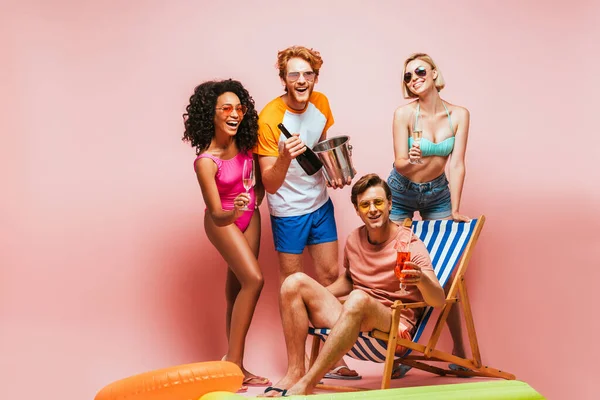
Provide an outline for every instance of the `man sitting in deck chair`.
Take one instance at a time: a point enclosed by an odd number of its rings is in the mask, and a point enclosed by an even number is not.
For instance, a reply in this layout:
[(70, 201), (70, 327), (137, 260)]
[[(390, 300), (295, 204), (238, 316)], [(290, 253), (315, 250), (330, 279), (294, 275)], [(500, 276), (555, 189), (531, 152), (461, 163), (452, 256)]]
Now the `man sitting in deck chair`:
[[(265, 397), (275, 397), (311, 393), (316, 385), (338, 360), (351, 349), (361, 331), (380, 330), (389, 333), (392, 316), (391, 306), (396, 299), (405, 302), (425, 302), (432, 307), (442, 307), (445, 303), (445, 294), (434, 273), (429, 255), (424, 245), (408, 228), (397, 225), (388, 218), (391, 208), (391, 193), (387, 183), (375, 174), (368, 174), (359, 179), (352, 188), (351, 199), (357, 213), (365, 224), (349, 234), (344, 251), (344, 264), (346, 271), (331, 285), (324, 287), (304, 273), (296, 273), (286, 278), (281, 287), (282, 320), (288, 355), (288, 367), (286, 375), (273, 386), (265, 390)], [(305, 347), (309, 322), (318, 327), (331, 328), (331, 332), (315, 362), (309, 370), (305, 371)], [(399, 282), (406, 286), (406, 290), (399, 290), (399, 283), (394, 272), (396, 261), (396, 243), (407, 243), (410, 239), (411, 262), (405, 264), (412, 269), (404, 270), (406, 277)], [(423, 308), (402, 310), (398, 331), (399, 337), (411, 339), (415, 323), (423, 312)], [(404, 348), (396, 348), (396, 354), (403, 354)], [(344, 296), (348, 296), (343, 305), (339, 299)]]

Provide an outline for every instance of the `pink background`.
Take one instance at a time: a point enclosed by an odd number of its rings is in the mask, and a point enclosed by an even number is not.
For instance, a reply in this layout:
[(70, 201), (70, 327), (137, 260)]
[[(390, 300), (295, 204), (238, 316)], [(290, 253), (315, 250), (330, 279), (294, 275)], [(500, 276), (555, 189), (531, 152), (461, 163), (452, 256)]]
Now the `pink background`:
[[(100, 388), (114, 380), (143, 371), (182, 363), (218, 359), (225, 353), (224, 320), (224, 262), (206, 238), (201, 224), (204, 206), (192, 167), (193, 150), (181, 142), (183, 110), (194, 86), (205, 79), (234, 77), (248, 87), (259, 108), (282, 91), (274, 66), (277, 49), (300, 43), (320, 50), (325, 61), (317, 88), (328, 95), (337, 121), (330, 133), (351, 135), (358, 174), (375, 172), (387, 177), (393, 161), (391, 126), (393, 109), (404, 102), (399, 87), (403, 59), (414, 50), (431, 53), (448, 81), (442, 98), (470, 109), (472, 118), (462, 211), (471, 216), (486, 214), (488, 219), (467, 277), (484, 363), (510, 371), (549, 398), (592, 399), (598, 353), (597, 303), (600, 214), (597, 105), (598, 101), (598, 5), (591, 1), (571, 1), (552, 6), (542, 1), (469, 2), (323, 1), (286, 2), (108, 1), (95, 5), (58, 1), (2, 1), (0, 20), (0, 133), (0, 175), (3, 184), (0, 220), (0, 398), (91, 399)], [(276, 299), (277, 264), (265, 204), (263, 208), (262, 267), (267, 280), (248, 339), (247, 367), (276, 379), (284, 372), (285, 357)], [(359, 225), (345, 189), (330, 193), (335, 203), (341, 247), (349, 231)], [(360, 363), (360, 372), (369, 373), (369, 367)]]

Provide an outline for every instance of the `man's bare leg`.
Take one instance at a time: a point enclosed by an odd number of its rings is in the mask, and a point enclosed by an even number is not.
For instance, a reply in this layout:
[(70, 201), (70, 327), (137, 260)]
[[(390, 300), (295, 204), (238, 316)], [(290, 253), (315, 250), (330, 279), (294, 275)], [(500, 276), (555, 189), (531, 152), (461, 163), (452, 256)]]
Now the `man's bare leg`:
[[(336, 241), (317, 244), (307, 246), (310, 254), (315, 266), (316, 278), (317, 281), (326, 287), (335, 281), (339, 275), (338, 254), (338, 241)], [(341, 358), (333, 366), (332, 368), (341, 367), (347, 367), (342, 369), (337, 373), (342, 376), (358, 377), (358, 373), (356, 371), (349, 368), (343, 358)], [(308, 364), (308, 356), (306, 356), (307, 366)]]
[[(342, 306), (338, 299), (334, 296), (318, 282), (303, 273), (297, 273), (289, 276), (283, 283), (281, 287), (280, 297), (281, 305), (280, 309), (288, 358), (288, 368), (286, 374), (281, 380), (274, 384), (275, 388), (286, 389), (295, 384), (305, 373), (304, 357), (306, 340), (308, 333), (309, 318), (314, 323), (320, 326), (327, 327), (332, 326), (341, 314)], [(267, 397), (275, 397), (278, 393), (272, 391), (267, 393)]]
[(336, 241), (306, 246), (313, 261), (315, 266), (316, 280), (325, 287), (333, 283), (339, 277), (338, 252), (338, 241)]
[[(294, 385), (289, 388), (287, 393), (291, 395), (310, 394), (316, 385), (328, 370), (345, 354), (350, 350), (356, 341), (360, 331), (368, 331), (375, 329), (389, 332), (391, 324), (391, 309), (385, 306), (361, 290), (354, 290), (343, 305), (341, 313), (332, 329), (330, 334), (314, 364)], [(307, 306), (309, 314), (312, 318), (312, 304), (308, 302)]]
[(286, 253), (278, 252), (278, 255), (280, 271), (279, 278), (280, 276), (280, 286), (287, 277), (297, 272), (303, 272), (302, 259), (302, 254), (298, 254)]

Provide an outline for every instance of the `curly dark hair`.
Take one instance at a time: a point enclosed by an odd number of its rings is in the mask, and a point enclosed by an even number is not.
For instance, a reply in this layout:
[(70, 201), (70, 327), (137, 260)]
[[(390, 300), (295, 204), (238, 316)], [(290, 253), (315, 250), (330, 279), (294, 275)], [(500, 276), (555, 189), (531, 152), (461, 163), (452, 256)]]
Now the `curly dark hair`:
[(235, 136), (235, 142), (239, 150), (244, 152), (250, 150), (256, 145), (258, 136), (258, 114), (255, 108), (254, 101), (248, 92), (239, 81), (229, 79), (221, 81), (208, 81), (201, 84), (196, 87), (183, 116), (185, 130), (182, 140), (190, 143), (192, 147), (196, 147), (196, 154), (200, 154), (208, 148), (215, 134), (214, 119), (216, 108), (217, 98), (224, 93), (229, 92), (235, 93), (239, 97), (241, 104), (247, 106), (247, 111), (242, 120)]

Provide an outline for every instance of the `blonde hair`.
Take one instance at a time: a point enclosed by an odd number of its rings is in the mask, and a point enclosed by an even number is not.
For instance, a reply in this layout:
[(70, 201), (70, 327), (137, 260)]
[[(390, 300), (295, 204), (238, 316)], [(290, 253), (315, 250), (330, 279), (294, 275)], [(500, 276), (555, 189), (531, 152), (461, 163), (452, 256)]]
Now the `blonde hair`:
[[(421, 60), (429, 64), (432, 68), (432, 70), (437, 70), (437, 76), (434, 82), (436, 88), (438, 92), (442, 90), (445, 86), (445, 81), (441, 72), (434, 61), (428, 54), (424, 53), (413, 53), (405, 60), (402, 75), (402, 79), (407, 71), (406, 72), (407, 64), (414, 60)], [(402, 89), (403, 95), (405, 99), (413, 98), (417, 98), (418, 96), (409, 90), (406, 83), (402, 80)]]
[(308, 62), (315, 73), (317, 77), (319, 74), (319, 70), (323, 63), (323, 61), (318, 51), (301, 46), (292, 46), (278, 52), (277, 61), (276, 65), (279, 70), (279, 74), (280, 78), (285, 79), (287, 64), (290, 59), (295, 58), (300, 58)]

